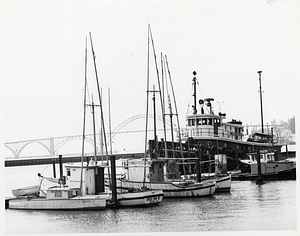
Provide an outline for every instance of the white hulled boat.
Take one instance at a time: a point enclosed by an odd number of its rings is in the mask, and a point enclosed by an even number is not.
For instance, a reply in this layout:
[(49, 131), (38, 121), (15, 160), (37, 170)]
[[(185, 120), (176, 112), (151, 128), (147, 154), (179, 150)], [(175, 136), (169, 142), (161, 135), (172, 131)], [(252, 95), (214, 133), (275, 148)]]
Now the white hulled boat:
[[(122, 165), (122, 170), (121, 170), (123, 178), (117, 179), (117, 188), (120, 192), (125, 191), (132, 191), (132, 189), (147, 188), (154, 190), (162, 190), (165, 198), (172, 197), (196, 197), (209, 196), (213, 195), (216, 189), (216, 180), (211, 180), (199, 182), (193, 179), (185, 180), (180, 178), (176, 179), (168, 179), (164, 174), (164, 161), (160, 160), (147, 160), (147, 168), (146, 170), (147, 180), (143, 182), (144, 160), (130, 160), (125, 159), (121, 160)], [(106, 182), (107, 185), (107, 179)]]

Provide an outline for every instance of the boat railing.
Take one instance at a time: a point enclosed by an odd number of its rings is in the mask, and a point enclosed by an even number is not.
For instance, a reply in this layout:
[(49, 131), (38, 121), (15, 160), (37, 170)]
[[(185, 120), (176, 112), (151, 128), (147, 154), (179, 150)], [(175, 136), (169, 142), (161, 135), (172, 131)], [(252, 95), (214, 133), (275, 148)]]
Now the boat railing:
[(218, 137), (230, 139), (235, 140), (242, 140), (243, 134), (241, 133), (236, 133), (232, 131), (228, 130), (219, 130), (217, 136), (214, 132), (214, 129), (212, 128), (190, 128), (190, 129), (182, 131), (182, 136), (183, 138), (192, 137), (214, 137), (218, 136)]

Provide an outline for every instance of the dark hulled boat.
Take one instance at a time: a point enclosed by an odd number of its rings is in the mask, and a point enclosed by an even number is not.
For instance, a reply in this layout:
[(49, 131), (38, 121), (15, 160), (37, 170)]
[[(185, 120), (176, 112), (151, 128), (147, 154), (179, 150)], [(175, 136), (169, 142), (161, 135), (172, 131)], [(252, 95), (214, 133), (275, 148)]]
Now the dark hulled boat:
[[(256, 152), (258, 149), (271, 150), (275, 153), (275, 160), (277, 160), (282, 146), (278, 141), (274, 139), (272, 133), (259, 133), (257, 132), (251, 135), (245, 135), (245, 130), (242, 121), (234, 120), (226, 122), (226, 114), (224, 113), (215, 114), (213, 107), (213, 98), (200, 99), (197, 103), (196, 90), (196, 72), (193, 72), (193, 88), (194, 90), (193, 95), (194, 101), (192, 114), (186, 115), (186, 126), (179, 138), (179, 141), (173, 143), (162, 140), (155, 144), (155, 140), (150, 140), (149, 144), (150, 154), (152, 149), (157, 151), (159, 156), (165, 156), (163, 155), (171, 156), (175, 154), (175, 157), (193, 158), (197, 158), (201, 156), (202, 163), (201, 168), (202, 172), (206, 172), (210, 167), (210, 171), (214, 172), (214, 154), (226, 154), (227, 158), (227, 166), (228, 172), (237, 168), (242, 169), (249, 168), (239, 160), (245, 158), (247, 153)], [(195, 164), (191, 163), (188, 171), (192, 172), (195, 168)], [(179, 172), (183, 173), (183, 165), (177, 167)]]

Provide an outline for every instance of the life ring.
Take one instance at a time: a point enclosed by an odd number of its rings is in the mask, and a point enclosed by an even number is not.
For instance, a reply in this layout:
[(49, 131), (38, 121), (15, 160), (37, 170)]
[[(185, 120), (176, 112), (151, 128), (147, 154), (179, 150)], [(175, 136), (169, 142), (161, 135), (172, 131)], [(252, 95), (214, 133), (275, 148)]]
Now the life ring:
[(200, 145), (200, 150), (202, 153), (206, 153), (207, 149), (207, 147), (203, 145)]

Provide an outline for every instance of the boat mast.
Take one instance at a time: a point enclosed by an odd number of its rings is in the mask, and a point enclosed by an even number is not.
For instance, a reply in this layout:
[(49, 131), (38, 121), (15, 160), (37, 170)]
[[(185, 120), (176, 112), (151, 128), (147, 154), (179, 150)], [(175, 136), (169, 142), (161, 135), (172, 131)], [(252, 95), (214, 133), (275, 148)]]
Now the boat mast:
[(165, 58), (168, 72), (169, 76), (170, 83), (173, 97), (174, 101), (175, 110), (176, 114), (175, 114), (177, 118), (177, 123), (179, 135), (179, 139), (181, 154), (182, 159), (183, 157), (183, 149), (181, 139), (181, 132), (179, 120), (178, 116), (178, 112), (175, 96), (175, 94), (172, 81), (171, 76), (171, 75), (167, 59), (167, 57), (165, 54)]
[[(147, 147), (148, 139), (147, 141), (148, 125), (148, 112), (149, 94), (149, 60), (150, 42), (150, 38), (149, 33), (150, 35), (149, 28), (151, 26), (148, 26), (148, 36), (147, 59), (147, 77), (146, 94), (147, 94), (146, 101), (146, 115), (145, 120), (146, 118), (145, 131), (145, 142), (144, 159), (144, 169), (143, 184), (143, 188), (145, 187), (146, 175), (146, 165), (147, 151)], [(149, 154), (151, 158), (151, 153), (149, 153)]]
[(261, 81), (261, 75), (262, 71), (257, 71), (257, 72), (259, 75), (259, 87), (260, 97), (261, 113), (261, 125), (262, 133), (264, 133), (264, 129), (263, 118), (263, 109), (262, 100), (262, 96)]
[[(104, 140), (105, 152), (106, 156), (106, 160), (108, 163), (108, 153), (106, 137), (104, 121), (102, 105), (102, 98), (100, 90), (98, 75), (97, 71), (96, 62), (95, 60), (96, 56), (93, 49), (93, 46), (91, 33), (89, 33), (90, 37), (91, 46), (93, 58), (95, 73), (97, 85), (97, 88), (99, 100), (100, 106), (99, 104), (101, 116), (101, 124), (103, 135), (102, 133)], [(110, 169), (108, 165), (108, 176), (110, 180)], [(111, 182), (109, 185), (109, 186), (111, 190)], [(97, 166), (97, 163), (96, 164)]]
[(192, 96), (194, 97), (193, 113), (194, 115), (197, 114), (197, 108), (196, 103), (197, 105), (196, 98), (196, 79), (197, 81), (196, 76), (197, 73), (194, 71), (193, 73), (194, 77), (193, 78), (193, 84), (194, 92)]
[(108, 97), (109, 109), (109, 127), (110, 141), (110, 154), (112, 157), (112, 142), (111, 127), (111, 117), (110, 102), (110, 88), (108, 88), (108, 95), (109, 99)]
[[(159, 87), (158, 91), (160, 95), (160, 100), (162, 113), (164, 110), (164, 105), (161, 90), (162, 92), (161, 87), (161, 85), (159, 77), (159, 72), (157, 63), (155, 50), (154, 43), (151, 30), (150, 25), (148, 25), (148, 30), (149, 34), (151, 37), (152, 47), (154, 58), (156, 69), (157, 74), (158, 86)], [(162, 115), (163, 121), (164, 137), (165, 141), (166, 139), (166, 129), (165, 118), (164, 114)], [(167, 149), (167, 148), (165, 145), (165, 149)], [(166, 145), (166, 141), (165, 144)]]
[(156, 160), (157, 156), (157, 140), (156, 125), (156, 114), (155, 99), (155, 85), (153, 85), (153, 111), (154, 127), (154, 144), (155, 150), (154, 155), (155, 155), (154, 157)]
[(82, 189), (83, 175), (83, 166), (84, 150), (85, 132), (85, 127), (86, 109), (86, 96), (87, 78), (87, 38), (86, 36), (85, 53), (85, 76), (84, 93), (84, 108), (83, 125), (83, 132), (82, 147), (81, 164), (81, 170), (80, 185), (80, 189)]
[(104, 140), (104, 144), (106, 153), (106, 157), (108, 157), (107, 145), (105, 131), (104, 121), (102, 105), (102, 100), (100, 90), (98, 75), (97, 70), (95, 58), (96, 58), (93, 48), (92, 37), (91, 38), (91, 33), (89, 33), (90, 35), (91, 48), (92, 50), (93, 58), (95, 73), (96, 78), (97, 86), (98, 93), (100, 106), (101, 116), (101, 122), (103, 134)]
[[(169, 115), (170, 119), (171, 133), (172, 149), (172, 157), (175, 158), (175, 153), (174, 140), (173, 125), (173, 115), (171, 101), (168, 89), (167, 78), (166, 81), (166, 85), (167, 97), (168, 101)], [(166, 115), (165, 113), (164, 115)]]
[[(164, 118), (163, 121), (165, 121), (165, 115), (166, 117), (165, 110), (165, 98), (164, 81), (165, 73), (164, 66), (163, 55), (161, 52), (161, 62), (162, 78), (162, 91), (163, 103), (163, 107), (162, 114)], [(164, 138), (165, 154), (166, 159), (168, 156), (167, 144), (166, 135), (166, 130), (164, 130), (165, 134), (164, 133), (165, 140)], [(167, 83), (167, 79), (166, 77), (166, 81)]]

